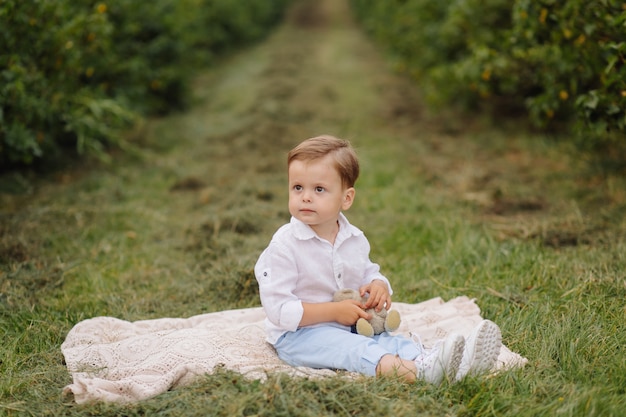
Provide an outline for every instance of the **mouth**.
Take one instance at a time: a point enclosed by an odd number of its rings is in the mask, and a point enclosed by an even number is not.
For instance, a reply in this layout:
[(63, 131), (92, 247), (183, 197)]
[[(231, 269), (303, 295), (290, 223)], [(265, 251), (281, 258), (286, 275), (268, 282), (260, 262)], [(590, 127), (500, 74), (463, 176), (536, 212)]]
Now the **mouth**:
[(315, 211), (311, 209), (301, 209), (298, 211), (305, 213), (314, 213)]

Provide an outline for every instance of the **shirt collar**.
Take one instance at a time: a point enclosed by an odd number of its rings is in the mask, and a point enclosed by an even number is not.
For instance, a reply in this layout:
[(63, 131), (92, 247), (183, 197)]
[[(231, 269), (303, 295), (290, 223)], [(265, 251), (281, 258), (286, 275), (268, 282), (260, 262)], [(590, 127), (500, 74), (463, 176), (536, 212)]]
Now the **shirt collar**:
[[(300, 240), (306, 240), (318, 237), (315, 232), (311, 227), (292, 216), (290, 222), (291, 223), (294, 237)], [(348, 220), (343, 213), (339, 213), (338, 223), (339, 221), (339, 232), (337, 236), (336, 243), (342, 241), (351, 236), (363, 233), (358, 229), (350, 224)]]

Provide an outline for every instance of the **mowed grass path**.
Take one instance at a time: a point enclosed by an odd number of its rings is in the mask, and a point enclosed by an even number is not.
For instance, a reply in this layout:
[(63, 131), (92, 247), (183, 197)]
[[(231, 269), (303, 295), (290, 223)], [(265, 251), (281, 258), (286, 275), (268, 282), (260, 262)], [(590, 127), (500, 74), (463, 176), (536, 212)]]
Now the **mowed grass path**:
[[(467, 117), (450, 110), (430, 110), (421, 102), (418, 89), (392, 72), (388, 64), (350, 20), (346, 0), (297, 1), (286, 22), (265, 42), (230, 58), (221, 66), (197, 77), (195, 106), (186, 113), (147, 122), (129, 134), (143, 149), (139, 155), (115, 155), (111, 166), (70, 167), (43, 178), (10, 173), (1, 178), (0, 227), (0, 415), (360, 415), (365, 416), (398, 415), (619, 416), (626, 408), (625, 300), (626, 296), (626, 185), (623, 177), (598, 170), (573, 157), (566, 144), (482, 117)], [(446, 300), (463, 294), (476, 299), (485, 316), (501, 325), (505, 344), (530, 360), (525, 368), (439, 387), (368, 378), (348, 381), (340, 378), (311, 381), (273, 375), (263, 384), (220, 369), (195, 384), (134, 405), (94, 404), (80, 407), (60, 393), (70, 380), (59, 348), (66, 334), (78, 321), (103, 314), (127, 320), (188, 316), (214, 311), (260, 305), (252, 268), (275, 229), (288, 220), (285, 155), (301, 139), (328, 132), (352, 141), (359, 151), (363, 171), (349, 219), (365, 231), (372, 245), (372, 257), (394, 283), (396, 301), (415, 302), (439, 296)]]

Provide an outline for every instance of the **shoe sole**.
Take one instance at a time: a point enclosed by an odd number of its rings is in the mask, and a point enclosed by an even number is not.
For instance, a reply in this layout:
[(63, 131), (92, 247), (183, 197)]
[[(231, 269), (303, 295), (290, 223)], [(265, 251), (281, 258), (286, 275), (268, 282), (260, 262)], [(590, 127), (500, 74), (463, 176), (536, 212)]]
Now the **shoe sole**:
[(462, 360), (464, 350), (465, 346), (465, 338), (460, 335), (451, 335), (446, 342), (449, 346), (444, 347), (444, 352), (448, 351), (448, 358), (444, 358), (444, 363), (448, 363), (448, 367), (444, 367), (445, 371), (445, 375), (448, 381), (452, 381), (457, 373)]
[(470, 349), (469, 356), (465, 369), (461, 369), (456, 376), (457, 381), (468, 375), (473, 376), (490, 371), (493, 367), (499, 355), (501, 348), (501, 332), (498, 326), (494, 322), (487, 320), (482, 321), (474, 332), (474, 338), (467, 347)]

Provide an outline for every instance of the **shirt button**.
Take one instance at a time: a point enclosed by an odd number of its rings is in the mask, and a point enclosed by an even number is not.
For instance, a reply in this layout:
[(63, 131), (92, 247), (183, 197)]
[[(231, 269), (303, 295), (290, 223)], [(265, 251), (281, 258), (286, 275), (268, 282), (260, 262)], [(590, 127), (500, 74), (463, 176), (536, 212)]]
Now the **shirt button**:
[(342, 275), (341, 274), (340, 272), (338, 275), (339, 280), (340, 279)]

